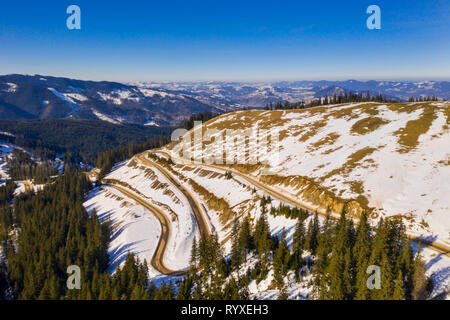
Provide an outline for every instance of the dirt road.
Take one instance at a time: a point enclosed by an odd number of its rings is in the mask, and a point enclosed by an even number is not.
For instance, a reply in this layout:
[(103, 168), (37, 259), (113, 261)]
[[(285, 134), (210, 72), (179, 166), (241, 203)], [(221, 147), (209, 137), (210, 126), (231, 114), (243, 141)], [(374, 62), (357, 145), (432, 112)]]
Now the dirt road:
[(170, 223), (167, 217), (160, 209), (156, 207), (122, 186), (115, 185), (110, 183), (103, 184), (104, 185), (115, 189), (120, 192), (127, 197), (133, 199), (137, 203), (145, 208), (154, 214), (159, 221), (161, 225), (161, 235), (158, 242), (157, 247), (153, 255), (152, 259), (150, 263), (152, 267), (161, 273), (165, 275), (172, 276), (183, 276), (187, 271), (175, 271), (165, 266), (164, 261), (164, 257), (170, 235), (171, 234)]
[(201, 234), (208, 237), (211, 233), (212, 227), (207, 216), (206, 212), (203, 211), (203, 209), (187, 189), (183, 185), (179, 183), (177, 179), (171, 174), (162, 166), (151, 160), (147, 158), (148, 152), (145, 152), (135, 156), (136, 161), (141, 164), (155, 168), (164, 175), (171, 185), (182, 193), (187, 200), (196, 218), (197, 223)]

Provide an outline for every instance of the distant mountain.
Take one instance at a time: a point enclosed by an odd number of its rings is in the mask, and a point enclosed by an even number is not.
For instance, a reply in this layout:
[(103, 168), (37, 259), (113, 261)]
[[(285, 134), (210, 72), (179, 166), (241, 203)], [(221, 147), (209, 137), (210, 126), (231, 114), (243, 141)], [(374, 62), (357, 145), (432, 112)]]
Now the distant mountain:
[(430, 96), (434, 95), (442, 99), (450, 99), (450, 81), (419, 81), (415, 82), (407, 81), (366, 81), (348, 80), (346, 81), (288, 81), (249, 83), (237, 82), (220, 82), (216, 81), (202, 82), (170, 82), (160, 83), (156, 82), (138, 83), (136, 85), (169, 90), (189, 95), (205, 103), (214, 105), (218, 108), (225, 106), (240, 107), (253, 107), (260, 108), (269, 102), (290, 101), (288, 102), (308, 101), (318, 97), (329, 96), (350, 91), (364, 93), (368, 92), (372, 95), (381, 94), (389, 98), (405, 102), (410, 97)]
[(188, 116), (194, 113), (206, 111), (219, 111), (213, 105), (202, 102), (189, 95), (178, 93), (173, 93), (165, 89), (152, 89), (105, 81), (100, 82), (76, 80), (70, 79), (36, 75), (32, 76), (21, 75), (0, 76), (0, 119), (18, 120), (31, 119), (65, 118), (76, 119), (99, 119), (114, 123), (134, 123), (146, 125), (174, 125), (179, 123)]
[(308, 101), (318, 97), (330, 96), (350, 91), (384, 95), (388, 98), (404, 101), (410, 97), (431, 96), (450, 99), (450, 82), (428, 81), (415, 82), (401, 81), (286, 81), (257, 83), (212, 81), (204, 82), (142, 82), (125, 84), (105, 81), (97, 82), (36, 75), (0, 75), (0, 119), (16, 120), (61, 118), (76, 119), (101, 119), (115, 124), (128, 123), (162, 126), (179, 124), (184, 119), (195, 113), (209, 111), (217, 113), (244, 108), (261, 108), (272, 102), (287, 101), (291, 102)]

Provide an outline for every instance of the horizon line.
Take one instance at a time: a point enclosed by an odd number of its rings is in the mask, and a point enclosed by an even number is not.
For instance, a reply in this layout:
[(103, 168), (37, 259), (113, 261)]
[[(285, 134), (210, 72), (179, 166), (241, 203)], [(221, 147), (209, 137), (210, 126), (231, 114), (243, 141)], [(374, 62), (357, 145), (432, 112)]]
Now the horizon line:
[(320, 81), (334, 82), (338, 81), (341, 82), (356, 81), (360, 82), (381, 81), (396, 82), (394, 81), (405, 82), (429, 81), (440, 82), (449, 82), (450, 78), (442, 78), (438, 77), (434, 78), (429, 76), (419, 77), (406, 77), (390, 78), (392, 77), (382, 78), (377, 77), (369, 78), (360, 78), (350, 77), (336, 78), (332, 77), (328, 78), (295, 78), (289, 77), (283, 78), (279, 77), (275, 78), (247, 79), (221, 79), (217, 78), (213, 79), (157, 79), (135, 80), (107, 80), (103, 78), (92, 79), (67, 75), (57, 75), (47, 74), (45, 75), (37, 73), (9, 73), (7, 74), (1, 74), (0, 77), (17, 75), (22, 76), (29, 76), (33, 77), (38, 76), (46, 77), (63, 78), (82, 81), (105, 82), (116, 82), (124, 84), (129, 84), (142, 82), (143, 83), (184, 83), (188, 82), (192, 83), (213, 82), (229, 82), (252, 83), (259, 83), (263, 82), (267, 83), (284, 82), (322, 82)]

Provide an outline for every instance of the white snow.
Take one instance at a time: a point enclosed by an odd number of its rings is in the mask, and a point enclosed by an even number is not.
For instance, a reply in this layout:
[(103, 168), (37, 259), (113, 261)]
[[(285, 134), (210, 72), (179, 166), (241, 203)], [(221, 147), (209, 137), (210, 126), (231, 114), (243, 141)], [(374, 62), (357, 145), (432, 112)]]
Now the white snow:
[[(144, 200), (161, 209), (169, 219), (171, 226), (171, 231), (167, 249), (164, 257), (164, 261), (167, 267), (173, 270), (183, 270), (189, 266), (190, 251), (194, 237), (199, 238), (199, 236), (194, 215), (191, 211), (189, 204), (182, 194), (168, 183), (163, 175), (157, 171), (143, 165), (139, 165), (132, 161), (120, 164), (105, 179), (112, 179), (126, 182), (130, 191)], [(152, 240), (135, 242), (138, 241), (127, 236), (122, 238), (116, 242), (123, 246), (132, 246), (136, 248), (134, 251), (139, 258), (145, 258), (147, 254), (152, 256), (157, 243), (157, 238), (151, 237), (144, 233), (142, 236)], [(95, 193), (85, 205), (88, 206), (93, 206), (108, 213), (111, 209), (107, 204), (105, 209), (105, 203), (103, 197), (105, 197), (104, 192), (96, 190)], [(147, 225), (140, 225), (143, 220), (133, 220), (135, 225), (136, 230), (148, 229), (151, 234), (156, 234), (160, 235), (160, 225), (156, 219), (158, 227), (154, 227)], [(111, 211), (114, 215), (116, 223), (123, 225), (128, 225), (129, 221), (129, 217), (123, 214), (119, 215)], [(153, 269), (151, 276), (157, 276), (160, 274)], [(132, 207), (127, 210), (133, 214), (136, 207)], [(148, 246), (148, 241), (154, 241), (149, 250)], [(120, 196), (130, 202), (131, 200), (122, 195)], [(140, 252), (146, 252), (146, 255), (140, 256)], [(107, 188), (108, 192), (112, 188)]]
[(81, 109), (81, 107), (77, 105), (76, 101), (73, 99), (78, 99), (74, 97), (81, 97), (81, 95), (74, 94), (70, 93), (62, 93), (53, 88), (49, 88), (47, 89), (53, 93), (53, 94), (59, 98), (64, 101), (72, 107), (72, 111), (67, 114), (69, 116), (77, 112)]
[(154, 120), (150, 120), (143, 125), (147, 126), (159, 126)]
[(124, 89), (122, 90), (115, 90), (109, 93), (107, 93), (97, 92), (101, 99), (105, 101), (110, 101), (115, 104), (117, 105), (121, 105), (122, 104), (124, 100), (134, 101), (135, 102), (139, 102), (141, 98), (137, 96), (136, 92)]
[(113, 227), (112, 238), (109, 249), (110, 259), (110, 271), (113, 271), (124, 262), (127, 254), (132, 252), (141, 261), (150, 262), (159, 239), (161, 231), (160, 225), (156, 217), (142, 206), (138, 204), (136, 204), (134, 200), (127, 198), (117, 190), (109, 187), (100, 187), (102, 188), (93, 190), (85, 202), (84, 205), (90, 214), (95, 209), (100, 220), (109, 219)]
[(83, 102), (88, 100), (89, 99), (85, 96), (81, 94), (75, 93), (65, 93), (64, 95), (69, 98), (75, 99), (76, 100), (81, 101)]
[(17, 91), (18, 85), (14, 83), (8, 83), (10, 82), (6, 83), (9, 87), (10, 88), (6, 89), (6, 92), (11, 93), (13, 93)]
[(168, 97), (172, 97), (175, 95), (167, 93), (163, 91), (159, 91), (151, 89), (141, 88), (140, 87), (140, 91), (144, 96), (149, 97), (159, 96), (163, 98)]
[(106, 115), (100, 112), (95, 109), (92, 109), (92, 111), (94, 114), (96, 116), (101, 120), (109, 122), (115, 124), (120, 124), (122, 119), (114, 119), (114, 117)]

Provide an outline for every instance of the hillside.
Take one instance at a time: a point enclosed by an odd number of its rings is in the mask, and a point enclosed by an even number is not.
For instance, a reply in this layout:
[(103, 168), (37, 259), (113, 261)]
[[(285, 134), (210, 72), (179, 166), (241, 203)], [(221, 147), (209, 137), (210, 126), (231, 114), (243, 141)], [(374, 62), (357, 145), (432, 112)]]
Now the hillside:
[[(371, 103), (319, 107), (306, 110), (272, 111), (241, 111), (221, 116), (206, 123), (203, 128), (204, 133), (209, 129), (218, 138), (228, 130), (237, 136), (239, 143), (220, 144), (213, 140), (203, 143), (203, 153), (195, 160), (206, 162), (209, 158), (234, 157), (244, 164), (232, 164), (233, 168), (257, 178), (262, 182), (281, 190), (313, 207), (325, 211), (328, 207), (337, 214), (345, 206), (350, 214), (356, 217), (364, 210), (369, 210), (374, 218), (401, 215), (411, 231), (450, 243), (450, 203), (447, 195), (450, 191), (450, 103), (405, 103), (386, 105)], [(242, 143), (245, 128), (253, 129), (249, 133), (259, 130), (264, 134), (279, 136), (279, 152), (270, 153), (254, 144)], [(172, 153), (177, 155), (193, 153), (198, 144), (189, 147), (191, 133), (184, 137), (185, 142), (170, 146)], [(249, 164), (255, 154), (260, 156), (256, 164)], [(264, 174), (263, 169), (270, 168), (270, 174)], [(267, 162), (269, 166), (263, 166), (260, 162)]]
[[(102, 219), (108, 218), (113, 221), (113, 241), (109, 248), (113, 271), (118, 262), (123, 261), (126, 252), (132, 252), (141, 260), (151, 261), (150, 278), (154, 281), (171, 279), (174, 274), (180, 275), (188, 270), (190, 248), (194, 239), (199, 239), (206, 224), (206, 233), (216, 235), (226, 258), (233, 260), (233, 230), (235, 222), (249, 221), (252, 230), (256, 230), (263, 211), (267, 212), (268, 233), (276, 239), (286, 238), (286, 244), (292, 251), (295, 246), (295, 234), (299, 219), (309, 229), (317, 210), (321, 225), (327, 224), (324, 216), (328, 209), (337, 218), (345, 207), (349, 218), (358, 221), (364, 211), (369, 212), (369, 223), (375, 228), (381, 217), (396, 217), (403, 221), (408, 235), (416, 239), (415, 246), (426, 246), (422, 254), (426, 264), (426, 271), (433, 281), (433, 296), (445, 296), (450, 284), (448, 251), (450, 222), (448, 193), (449, 188), (449, 103), (434, 103), (383, 104), (373, 103), (326, 106), (302, 110), (240, 111), (220, 116), (207, 122), (200, 131), (198, 126), (164, 148), (141, 153), (118, 165), (104, 178), (102, 187), (93, 191), (84, 205), (90, 213), (94, 208)], [(261, 263), (252, 252), (240, 271), (249, 277), (248, 292), (253, 299), (273, 299), (278, 297), (281, 289), (274, 286), (275, 270), (271, 267), (262, 279), (257, 276)], [(307, 299), (312, 297), (309, 273), (297, 281), (291, 272), (285, 278), (285, 290), (289, 299)], [(279, 135), (279, 154), (273, 146), (268, 150), (243, 137), (257, 127), (261, 130), (260, 140)], [(154, 224), (160, 212), (168, 219), (169, 223)], [(311, 263), (317, 259), (308, 250), (302, 258)], [(203, 132), (204, 141), (192, 144), (199, 132)], [(214, 160), (231, 160), (228, 164), (214, 164)], [(257, 156), (256, 164), (248, 163)], [(198, 158), (191, 157), (196, 151)]]

